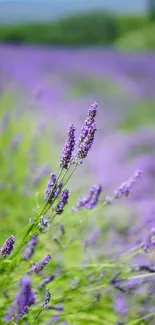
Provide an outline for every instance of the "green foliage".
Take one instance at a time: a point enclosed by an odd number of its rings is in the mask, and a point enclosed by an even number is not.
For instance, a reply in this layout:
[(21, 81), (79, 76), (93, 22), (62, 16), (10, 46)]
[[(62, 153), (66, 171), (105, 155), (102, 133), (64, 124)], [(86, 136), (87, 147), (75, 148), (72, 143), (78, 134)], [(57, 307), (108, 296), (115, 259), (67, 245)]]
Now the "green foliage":
[[(149, 126), (154, 125), (155, 113), (155, 108), (154, 110), (155, 105), (155, 101), (153, 100), (147, 100), (139, 101), (139, 100), (134, 103), (132, 109), (131, 107), (131, 111), (129, 111), (124, 121), (118, 127), (120, 130), (130, 132), (133, 130), (137, 130), (135, 129), (142, 126)], [(133, 113), (134, 111), (134, 115)]]
[(154, 25), (149, 25), (149, 21), (147, 17), (143, 15), (116, 15), (103, 12), (91, 12), (87, 13), (79, 14), (62, 18), (55, 22), (39, 23), (33, 23), (10, 26), (0, 26), (0, 41), (3, 42), (23, 44), (26, 43), (30, 44), (65, 45), (69, 45), (73, 46), (80, 45), (105, 45), (117, 43), (121, 47), (126, 48), (127, 50), (133, 47), (133, 49), (150, 48), (154, 48)]
[[(1, 246), (10, 234), (15, 235), (15, 244), (14, 251), (5, 259), (0, 258), (0, 286), (1, 290), (0, 303), (0, 323), (7, 325), (43, 324), (47, 325), (52, 323), (51, 317), (57, 313), (54, 308), (55, 304), (63, 304), (64, 310), (59, 312), (60, 317), (59, 322), (67, 321), (69, 325), (99, 324), (103, 325), (114, 325), (120, 320), (114, 308), (113, 304), (116, 291), (112, 284), (112, 278), (117, 270), (119, 280), (143, 278), (143, 274), (138, 275), (130, 266), (131, 257), (139, 253), (138, 247), (134, 247), (133, 251), (128, 252), (116, 258), (112, 258), (107, 247), (103, 248), (108, 238), (108, 230), (116, 225), (123, 234), (126, 230), (126, 222), (121, 220), (121, 210), (115, 210), (115, 214), (106, 217), (106, 208), (102, 202), (93, 210), (83, 210), (76, 214), (72, 214), (70, 210), (76, 198), (72, 192), (69, 204), (62, 215), (56, 217), (45, 234), (39, 234), (36, 222), (41, 215), (45, 213), (47, 207), (43, 202), (43, 192), (45, 187), (44, 176), (36, 184), (33, 177), (35, 171), (39, 165), (50, 160), (50, 149), (52, 153), (52, 161), (56, 155), (52, 146), (47, 127), (47, 132), (39, 132), (36, 114), (17, 112), (13, 106), (12, 98), (5, 93), (0, 99), (0, 124), (2, 135), (0, 145), (0, 163), (1, 167), (0, 174), (1, 187), (0, 206), (0, 234)], [(36, 304), (31, 306), (28, 313), (23, 316), (20, 321), (12, 320), (8, 322), (4, 322), (4, 315), (9, 309), (19, 289), (19, 281), (31, 266), (42, 259), (47, 254), (52, 254), (52, 259), (41, 274), (32, 274), (33, 287), (37, 294)], [(35, 253), (28, 261), (23, 260), (24, 245), (30, 237), (37, 233), (39, 238)], [(40, 287), (42, 280), (48, 276), (56, 273), (56, 277), (48, 286), (51, 293), (50, 309), (43, 309), (45, 289)], [(98, 239), (97, 246), (85, 245), (86, 237), (94, 226), (94, 216), (96, 224), (100, 226), (101, 233)], [(138, 324), (145, 316), (137, 320), (138, 314), (130, 314), (125, 324)], [(23, 137), (20, 142), (13, 145), (12, 138), (22, 132)], [(64, 225), (65, 233), (59, 231), (62, 224)], [(8, 120), (4, 123), (5, 113), (8, 112)], [(36, 201), (36, 190), (40, 192)], [(29, 132), (26, 131), (29, 124)], [(28, 221), (31, 216), (32, 222)], [(53, 214), (54, 205), (51, 210)], [(16, 118), (18, 115), (18, 123)]]
[(138, 51), (155, 48), (155, 36), (154, 38), (155, 32), (155, 24), (151, 24), (136, 32), (135, 31), (133, 32), (128, 33), (118, 39), (115, 46), (122, 50), (127, 51)]
[(150, 21), (155, 21), (155, 1), (153, 0), (147, 0), (148, 6), (148, 14)]
[(112, 42), (118, 36), (117, 29), (116, 19), (112, 15), (104, 13), (100, 13), (92, 13), (77, 15), (65, 18), (53, 23), (37, 24), (21, 25), (15, 26), (1, 27), (0, 32), (0, 40), (4, 42), (31, 43), (51, 44), (74, 45), (79, 44), (83, 45), (100, 44), (107, 44)]
[(135, 14), (131, 15), (132, 14), (128, 15), (120, 15), (116, 17), (117, 21), (118, 29), (118, 33), (120, 37), (121, 37), (127, 34), (127, 33), (139, 31), (145, 27), (148, 23), (148, 19), (146, 16), (142, 15)]

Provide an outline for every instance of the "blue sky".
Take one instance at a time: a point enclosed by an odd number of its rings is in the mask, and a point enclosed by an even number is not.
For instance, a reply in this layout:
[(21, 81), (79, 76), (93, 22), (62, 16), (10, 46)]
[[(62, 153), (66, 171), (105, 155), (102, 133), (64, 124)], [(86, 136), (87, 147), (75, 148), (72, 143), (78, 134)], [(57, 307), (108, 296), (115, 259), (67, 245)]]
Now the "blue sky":
[(146, 10), (146, 6), (147, 0), (0, 0), (0, 23), (3, 24), (14, 23), (22, 21), (45, 21), (58, 18), (68, 14), (75, 13), (86, 10), (103, 9), (118, 12), (143, 12)]

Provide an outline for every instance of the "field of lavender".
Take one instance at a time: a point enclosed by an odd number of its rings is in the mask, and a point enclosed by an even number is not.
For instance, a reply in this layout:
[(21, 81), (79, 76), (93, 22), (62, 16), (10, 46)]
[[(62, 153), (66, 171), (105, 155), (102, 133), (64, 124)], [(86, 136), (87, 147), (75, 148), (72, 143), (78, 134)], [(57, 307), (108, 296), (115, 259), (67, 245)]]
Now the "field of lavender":
[(88, 49), (0, 45), (0, 131), (1, 135), (0, 148), (0, 264), (0, 324), (20, 324), (24, 325), (41, 324), (77, 325), (90, 324), (114, 325), (119, 324), (155, 324), (154, 289), (155, 291), (154, 271), (155, 227), (154, 223), (155, 205), (155, 190), (154, 186), (155, 164), (155, 52), (126, 54), (115, 50), (99, 48)]

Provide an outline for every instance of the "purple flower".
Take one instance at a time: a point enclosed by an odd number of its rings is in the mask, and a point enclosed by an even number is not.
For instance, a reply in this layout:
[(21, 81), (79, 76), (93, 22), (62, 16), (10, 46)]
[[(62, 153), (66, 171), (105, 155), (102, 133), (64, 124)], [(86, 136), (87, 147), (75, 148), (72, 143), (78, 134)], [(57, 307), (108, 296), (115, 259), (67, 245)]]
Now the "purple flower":
[(48, 307), (47, 306), (49, 303), (51, 298), (51, 294), (48, 288), (46, 288), (46, 292), (45, 296), (44, 307)]
[(75, 128), (74, 124), (71, 124), (69, 128), (68, 134), (68, 138), (65, 144), (60, 160), (60, 167), (63, 168), (67, 169), (70, 162), (73, 156), (73, 153), (75, 145)]
[(110, 205), (112, 201), (112, 198), (108, 196), (107, 195), (104, 199), (104, 204), (106, 205)]
[(29, 277), (25, 275), (21, 280), (20, 285), (21, 289), (19, 293), (18, 293), (12, 306), (11, 307), (9, 312), (5, 317), (6, 320), (11, 320), (12, 317), (17, 316), (16, 320), (19, 321), (22, 317), (23, 315), (28, 313), (28, 307), (29, 307), (34, 304), (36, 299), (36, 295), (34, 291), (31, 288), (31, 281)]
[(99, 198), (100, 195), (102, 190), (102, 186), (100, 185), (93, 185), (90, 189), (88, 195), (84, 195), (77, 203), (77, 210), (81, 210), (83, 208), (92, 209), (97, 205)]
[(32, 269), (29, 269), (27, 273), (28, 275), (37, 274), (41, 272), (51, 259), (51, 257), (49, 254), (45, 256), (44, 259), (34, 264), (31, 268)]
[(120, 187), (114, 192), (114, 197), (117, 199), (123, 196), (128, 196), (132, 187), (136, 182), (139, 177), (141, 176), (142, 172), (141, 170), (137, 170), (132, 177), (128, 179), (128, 181), (122, 183)]
[(56, 214), (61, 214), (63, 211), (65, 206), (68, 202), (69, 195), (69, 191), (66, 187), (62, 192), (60, 198), (60, 200), (56, 208)]
[(53, 324), (59, 321), (60, 317), (59, 315), (53, 315), (51, 319), (49, 324)]
[(60, 305), (55, 305), (51, 307), (57, 311), (61, 311), (60, 312), (64, 310), (64, 306)]
[(56, 275), (54, 274), (52, 274), (52, 275), (44, 279), (44, 281), (40, 284), (39, 288), (42, 288), (47, 284), (55, 279)]
[(143, 244), (143, 249), (147, 252), (151, 251), (155, 249), (155, 228), (152, 228), (150, 233), (144, 245)]
[(40, 221), (38, 225), (40, 232), (44, 232), (45, 228), (49, 227), (49, 220), (42, 215), (40, 218)]
[(114, 307), (118, 313), (119, 313), (122, 318), (123, 316), (124, 318), (125, 314), (126, 316), (129, 310), (129, 308), (126, 301), (126, 297), (120, 293), (118, 293), (115, 295), (114, 302)]
[(38, 237), (36, 236), (32, 236), (31, 240), (28, 242), (27, 241), (26, 247), (25, 254), (24, 252), (23, 258), (24, 260), (28, 260), (34, 253), (34, 249), (37, 243), (38, 239)]
[(94, 119), (96, 115), (97, 111), (97, 104), (95, 101), (94, 104), (93, 103), (88, 111), (88, 117), (87, 117), (81, 130), (81, 133), (77, 142), (77, 145), (80, 147), (81, 144), (87, 136), (89, 132), (89, 129), (91, 126), (95, 121)]
[(15, 241), (14, 238), (14, 237), (12, 234), (6, 241), (3, 246), (0, 250), (0, 254), (1, 254), (3, 258), (7, 258), (5, 257), (10, 254), (13, 250)]
[(45, 190), (45, 194), (44, 199), (46, 202), (47, 200), (49, 204), (52, 204), (52, 202), (55, 197), (57, 193), (57, 184), (56, 179), (57, 177), (55, 173), (53, 173), (55, 172), (51, 173), (50, 179), (47, 184), (47, 186)]
[(88, 153), (92, 146), (94, 139), (95, 133), (97, 129), (96, 130), (96, 126), (95, 121), (94, 123), (89, 126), (91, 127), (86, 128), (84, 132), (88, 133), (87, 134), (87, 135), (79, 145), (79, 149), (77, 153), (77, 157), (80, 161), (86, 157)]

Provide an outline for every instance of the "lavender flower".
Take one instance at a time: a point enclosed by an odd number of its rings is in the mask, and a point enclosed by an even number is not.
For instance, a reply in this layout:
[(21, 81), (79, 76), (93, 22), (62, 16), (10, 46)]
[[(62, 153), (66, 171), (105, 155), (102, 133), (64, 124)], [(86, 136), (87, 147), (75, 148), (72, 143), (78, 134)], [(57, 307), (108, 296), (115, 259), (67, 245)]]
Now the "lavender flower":
[(45, 228), (49, 227), (49, 220), (42, 215), (40, 218), (40, 221), (38, 225), (40, 232), (44, 232)]
[(51, 319), (50, 318), (50, 323), (48, 324), (53, 324), (59, 321), (60, 317), (59, 315), (53, 315)]
[(112, 201), (112, 198), (108, 196), (107, 195), (104, 199), (104, 204), (106, 205), (110, 205)]
[(27, 273), (28, 275), (37, 274), (41, 272), (51, 259), (51, 257), (49, 254), (45, 256), (44, 259), (34, 264), (31, 268), (32, 269), (29, 269)]
[(53, 310), (54, 308), (55, 310), (60, 312), (64, 310), (64, 306), (60, 305), (56, 305), (52, 306)]
[(96, 126), (95, 121), (89, 128), (84, 131), (87, 131), (87, 135), (79, 145), (79, 149), (77, 153), (77, 157), (80, 161), (85, 158), (86, 158), (87, 155), (92, 146), (94, 139), (95, 133), (97, 129), (96, 130)]
[(67, 169), (70, 162), (73, 156), (73, 153), (75, 145), (75, 128), (74, 124), (71, 124), (69, 128), (68, 134), (68, 138), (66, 142), (63, 150), (62, 153), (60, 160), (60, 167), (63, 168)]
[(56, 208), (56, 214), (61, 214), (63, 211), (65, 206), (68, 202), (69, 195), (69, 191), (66, 187), (62, 192), (60, 198), (60, 200)]
[(44, 304), (44, 308), (46, 308), (49, 303), (51, 298), (51, 294), (48, 288), (46, 288), (46, 291)]
[(88, 116), (85, 121), (83, 127), (82, 127), (80, 136), (77, 142), (77, 145), (80, 147), (81, 144), (87, 136), (89, 131), (90, 126), (94, 123), (95, 120), (94, 119), (96, 115), (97, 111), (97, 104), (95, 101), (94, 104), (93, 103), (88, 111)]
[(102, 186), (100, 185), (94, 185), (91, 189), (92, 194), (91, 197), (90, 201), (86, 204), (86, 208), (89, 209), (93, 209), (97, 204), (99, 200), (99, 196), (100, 196), (102, 190)]
[(39, 288), (42, 288), (47, 284), (55, 279), (56, 275), (54, 274), (52, 274), (52, 275), (44, 279), (44, 281), (40, 284)]
[(5, 316), (5, 319), (9, 321), (11, 318), (16, 316), (16, 320), (19, 321), (23, 316), (23, 315), (28, 313), (28, 307), (29, 307), (34, 304), (36, 299), (36, 295), (34, 291), (31, 288), (31, 281), (29, 277), (28, 276), (24, 276), (21, 280), (20, 284), (21, 288), (21, 290), (17, 295), (13, 304), (10, 309), (9, 313)]
[(57, 177), (55, 173), (53, 173), (55, 172), (51, 173), (50, 179), (47, 184), (47, 186), (45, 190), (45, 194), (44, 199), (46, 202), (47, 200), (49, 204), (52, 204), (52, 202), (56, 195), (57, 187), (56, 179)]
[(38, 239), (38, 237), (36, 236), (32, 236), (31, 240), (28, 242), (27, 241), (26, 247), (25, 254), (24, 252), (23, 258), (24, 260), (28, 260), (34, 253), (34, 249), (37, 243)]
[(155, 228), (152, 228), (150, 233), (144, 245), (143, 246), (144, 251), (148, 252), (154, 250), (155, 248)]
[(122, 183), (120, 187), (114, 192), (114, 197), (117, 199), (125, 195), (126, 196), (128, 196), (132, 187), (136, 182), (139, 177), (141, 176), (142, 172), (141, 170), (137, 170), (131, 178), (130, 177), (128, 181)]
[(77, 142), (77, 147), (78, 145), (79, 149), (77, 153), (77, 161), (81, 163), (83, 158), (84, 159), (87, 156), (88, 152), (90, 149), (94, 140), (94, 136), (96, 131), (95, 117), (97, 112), (97, 104), (95, 101), (94, 104), (93, 103), (88, 111), (88, 115), (81, 130), (81, 133)]
[(88, 195), (84, 195), (77, 203), (77, 211), (82, 209), (83, 208), (92, 209), (97, 205), (99, 198), (100, 195), (102, 190), (102, 186), (100, 185), (93, 185), (90, 189)]
[(13, 250), (15, 241), (14, 238), (14, 237), (12, 234), (6, 241), (3, 246), (0, 250), (0, 254), (1, 254), (3, 258), (7, 258), (5, 257), (10, 254)]

